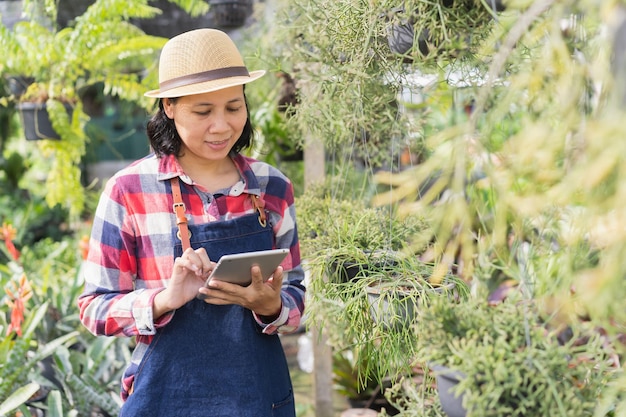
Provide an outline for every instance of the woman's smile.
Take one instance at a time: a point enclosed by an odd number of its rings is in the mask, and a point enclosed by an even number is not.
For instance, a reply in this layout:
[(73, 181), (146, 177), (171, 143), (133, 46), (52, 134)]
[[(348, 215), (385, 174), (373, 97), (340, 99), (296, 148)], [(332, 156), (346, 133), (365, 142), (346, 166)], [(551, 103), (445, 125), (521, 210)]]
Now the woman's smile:
[(206, 144), (215, 149), (221, 149), (230, 144), (231, 140), (229, 139), (224, 139), (226, 140), (214, 141), (205, 141)]

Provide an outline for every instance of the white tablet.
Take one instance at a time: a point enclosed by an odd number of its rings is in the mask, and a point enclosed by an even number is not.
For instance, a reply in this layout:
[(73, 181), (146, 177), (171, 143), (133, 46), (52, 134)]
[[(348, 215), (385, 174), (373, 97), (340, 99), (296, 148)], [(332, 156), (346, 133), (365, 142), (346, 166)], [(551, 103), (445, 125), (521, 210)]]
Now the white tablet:
[(255, 265), (259, 266), (264, 280), (269, 279), (285, 257), (289, 253), (289, 249), (275, 249), (268, 250), (225, 255), (220, 258), (215, 268), (206, 281), (207, 287), (210, 280), (214, 279), (246, 286), (251, 283), (251, 268)]

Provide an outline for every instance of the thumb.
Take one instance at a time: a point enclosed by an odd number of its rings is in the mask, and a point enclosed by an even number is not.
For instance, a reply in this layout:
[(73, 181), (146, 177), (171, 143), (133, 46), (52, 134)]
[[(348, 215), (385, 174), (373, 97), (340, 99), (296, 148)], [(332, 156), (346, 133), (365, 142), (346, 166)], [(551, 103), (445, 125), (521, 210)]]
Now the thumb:
[(282, 266), (278, 266), (276, 270), (274, 272), (272, 277), (271, 278), (271, 284), (275, 291), (280, 291), (282, 287), (283, 277), (283, 268)]

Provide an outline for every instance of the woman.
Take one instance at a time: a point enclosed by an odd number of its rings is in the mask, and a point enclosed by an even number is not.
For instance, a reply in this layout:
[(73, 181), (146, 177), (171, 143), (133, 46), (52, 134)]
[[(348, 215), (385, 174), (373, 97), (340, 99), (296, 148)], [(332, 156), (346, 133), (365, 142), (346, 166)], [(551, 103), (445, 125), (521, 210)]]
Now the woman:
[[(154, 153), (122, 170), (107, 182), (95, 214), (88, 258), (84, 266), (85, 290), (79, 299), (82, 323), (96, 335), (136, 337), (137, 344), (123, 378), (121, 395), (124, 402), (120, 416), (255, 416), (296, 416), (290, 377), (278, 334), (297, 330), (303, 313), (305, 292), (296, 227), (293, 190), (290, 180), (272, 166), (243, 156), (238, 152), (250, 146), (253, 134), (243, 86), (261, 77), (266, 71), (248, 72), (234, 43), (225, 33), (212, 29), (198, 29), (177, 36), (166, 42), (159, 61), (159, 89), (145, 94), (159, 99), (159, 109), (148, 124), (147, 132)], [(225, 254), (286, 247), (290, 252), (266, 283), (256, 266), (251, 269), (252, 283), (246, 287), (211, 279), (209, 287), (204, 284), (216, 261)]]

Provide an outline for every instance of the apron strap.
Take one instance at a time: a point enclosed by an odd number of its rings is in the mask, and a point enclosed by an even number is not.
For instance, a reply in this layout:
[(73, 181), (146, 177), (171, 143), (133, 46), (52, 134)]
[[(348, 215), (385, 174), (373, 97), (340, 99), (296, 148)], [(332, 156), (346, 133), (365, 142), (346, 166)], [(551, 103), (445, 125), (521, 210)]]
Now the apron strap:
[(190, 247), (190, 236), (188, 228), (188, 221), (185, 212), (186, 208), (184, 202), (182, 201), (182, 197), (180, 185), (178, 176), (171, 179), (171, 184), (174, 203), (173, 206), (173, 210), (176, 217), (176, 223), (178, 227), (178, 237), (181, 241), (183, 251)]
[(259, 222), (262, 227), (265, 227), (267, 223), (266, 220), (266, 213), (264, 209), (265, 205), (265, 201), (263, 199), (256, 195), (250, 194), (252, 204), (259, 215)]

